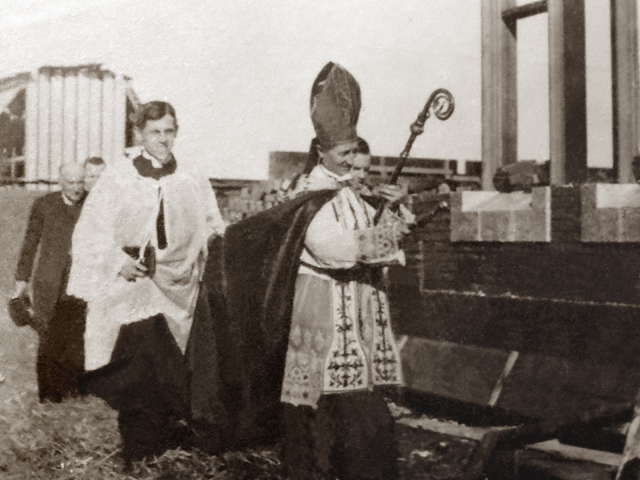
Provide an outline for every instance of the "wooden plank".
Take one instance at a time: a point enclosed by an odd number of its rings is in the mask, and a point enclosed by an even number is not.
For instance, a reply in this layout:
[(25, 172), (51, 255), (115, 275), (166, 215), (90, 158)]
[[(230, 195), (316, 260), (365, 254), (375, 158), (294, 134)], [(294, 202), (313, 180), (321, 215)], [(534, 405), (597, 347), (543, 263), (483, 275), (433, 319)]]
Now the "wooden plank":
[(38, 179), (38, 128), (39, 124), (38, 117), (38, 99), (39, 81), (37, 72), (33, 72), (32, 77), (26, 88), (26, 94), (25, 147), (24, 151), (25, 157), (25, 181), (32, 182)]
[(89, 156), (89, 146), (90, 142), (89, 137), (91, 98), (91, 82), (88, 70), (84, 69), (78, 73), (77, 86), (77, 108), (76, 131), (76, 157), (79, 162), (84, 162)]
[(52, 75), (50, 79), (50, 155), (49, 159), (50, 173), (50, 180), (56, 182), (59, 180), (59, 170), (62, 164), (63, 154), (64, 113), (64, 77), (63, 70), (52, 70)]
[(102, 156), (102, 142), (103, 104), (103, 83), (101, 74), (96, 71), (89, 71), (89, 100), (90, 104), (89, 113), (89, 126), (88, 145), (89, 151), (88, 156)]
[(126, 81), (121, 74), (117, 74), (115, 81), (114, 114), (114, 131), (112, 151), (113, 153), (113, 158), (104, 160), (108, 162), (117, 160), (124, 154), (126, 130)]
[(50, 133), (51, 129), (50, 118), (50, 78), (48, 73), (41, 70), (36, 80), (38, 83), (38, 127), (37, 131), (38, 135), (37, 180), (46, 181), (50, 181)]
[(482, 32), (482, 184), (483, 190), (494, 190), (492, 179), (498, 167), (517, 161), (517, 50), (515, 25), (508, 25), (502, 19), (502, 12), (506, 9), (515, 7), (515, 0), (483, 0), (481, 8)]
[(101, 157), (111, 164), (114, 154), (115, 115), (116, 111), (115, 98), (115, 76), (109, 72), (104, 74), (103, 79), (102, 115), (101, 150)]
[(550, 153), (551, 163), (550, 180), (552, 185), (562, 185), (572, 183), (583, 183), (587, 180), (586, 100), (585, 23), (584, 0), (549, 0), (548, 5), (549, 37), (549, 84), (550, 106)]
[(584, 461), (596, 463), (602, 465), (606, 465), (617, 468), (621, 464), (622, 458), (621, 454), (573, 446), (560, 443), (557, 439), (545, 441), (533, 444), (528, 446), (527, 449), (557, 454), (567, 459)]
[[(546, 452), (527, 450), (516, 451), (516, 462), (518, 474), (517, 479), (529, 479), (566, 480), (610, 480), (614, 477), (616, 470), (616, 466), (610, 464), (613, 459), (605, 459), (605, 463), (600, 463), (596, 461), (587, 461), (580, 459), (567, 459), (559, 458), (555, 452)], [(600, 460), (599, 456), (596, 460)]]
[(611, 20), (613, 84), (614, 158), (614, 165), (619, 183), (634, 183), (635, 179), (633, 175), (632, 166), (633, 157), (638, 154), (639, 130), (640, 126), (639, 115), (639, 98), (640, 93), (638, 67), (637, 2), (626, 0), (611, 0)]
[(539, 14), (547, 12), (548, 3), (547, 0), (544, 0), (533, 2), (507, 9), (502, 12), (502, 19), (506, 22), (515, 22), (515, 21)]
[[(632, 402), (622, 402), (601, 405), (594, 407), (587, 405), (582, 409), (561, 417), (543, 419), (537, 422), (511, 427), (499, 427), (488, 430), (474, 449), (465, 467), (461, 480), (475, 480), (483, 474), (487, 477), (498, 480), (508, 480), (521, 477), (515, 473), (520, 471), (514, 450), (531, 443), (555, 438), (559, 432), (576, 425), (590, 425), (600, 422), (605, 422), (609, 419), (616, 418), (622, 413), (630, 415), (632, 410)], [(585, 477), (563, 476), (542, 476), (540, 471), (537, 475), (531, 476), (525, 475), (521, 478), (558, 478), (574, 479)]]
[(415, 390), (480, 405), (488, 405), (496, 385), (504, 369), (510, 353), (497, 350), (456, 344), (415, 337), (409, 337), (401, 351), (406, 386)]
[[(562, 420), (585, 411), (593, 411), (618, 402), (632, 402), (640, 383), (640, 375), (636, 370), (610, 365), (599, 365), (574, 359), (539, 355), (520, 355), (509, 376), (504, 380), (502, 394), (496, 405), (506, 410), (540, 418)], [(629, 419), (631, 411), (629, 407)]]
[(63, 141), (63, 147), (62, 164), (72, 164), (82, 160), (77, 159), (76, 155), (77, 135), (77, 73), (68, 73), (64, 78), (64, 87), (63, 116), (64, 120)]

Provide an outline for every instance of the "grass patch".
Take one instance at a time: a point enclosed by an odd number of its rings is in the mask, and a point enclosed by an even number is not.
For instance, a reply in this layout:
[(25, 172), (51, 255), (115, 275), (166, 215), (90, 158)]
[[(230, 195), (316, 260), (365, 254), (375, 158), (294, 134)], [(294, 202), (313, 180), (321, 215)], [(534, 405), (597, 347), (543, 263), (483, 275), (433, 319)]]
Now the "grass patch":
[(22, 399), (11, 401), (9, 410), (0, 416), (0, 429), (5, 432), (3, 449), (0, 465), (0, 477), (8, 479), (78, 480), (111, 479), (146, 479), (185, 480), (208, 479), (233, 480), (248, 479), (282, 480), (280, 462), (274, 450), (250, 450), (239, 452), (229, 452), (215, 457), (196, 451), (173, 450), (165, 452), (162, 456), (136, 463), (131, 472), (125, 472), (120, 454), (120, 438), (117, 428), (117, 414), (100, 399), (93, 397), (69, 400), (60, 404), (40, 404), (35, 396), (30, 395)]
[(117, 427), (117, 413), (101, 400), (94, 397), (68, 400), (60, 404), (39, 404), (36, 383), (35, 362), (38, 339), (34, 331), (28, 327), (18, 328), (10, 321), (7, 310), (7, 301), (13, 289), (13, 277), (31, 203), (41, 192), (31, 192), (24, 190), (0, 191), (0, 272), (0, 341), (0, 373), (7, 379), (0, 383), (0, 478), (8, 480), (72, 480), (159, 479), (282, 480), (281, 467), (275, 450), (250, 450), (214, 456), (180, 450), (168, 451), (160, 457), (135, 464), (132, 472), (124, 473), (120, 450), (120, 437)]

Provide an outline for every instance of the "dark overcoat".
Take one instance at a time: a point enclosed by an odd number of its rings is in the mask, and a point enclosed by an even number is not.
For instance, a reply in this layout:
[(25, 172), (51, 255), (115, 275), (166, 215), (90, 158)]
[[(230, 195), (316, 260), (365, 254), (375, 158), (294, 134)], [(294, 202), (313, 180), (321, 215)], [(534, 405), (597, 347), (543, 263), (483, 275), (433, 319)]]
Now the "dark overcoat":
[(71, 259), (70, 255), (73, 230), (81, 212), (82, 204), (68, 205), (64, 202), (61, 192), (52, 192), (36, 199), (32, 206), (25, 236), (15, 275), (17, 281), (31, 281), (34, 312), (41, 322), (47, 323), (51, 320), (56, 304), (65, 287), (65, 283)]

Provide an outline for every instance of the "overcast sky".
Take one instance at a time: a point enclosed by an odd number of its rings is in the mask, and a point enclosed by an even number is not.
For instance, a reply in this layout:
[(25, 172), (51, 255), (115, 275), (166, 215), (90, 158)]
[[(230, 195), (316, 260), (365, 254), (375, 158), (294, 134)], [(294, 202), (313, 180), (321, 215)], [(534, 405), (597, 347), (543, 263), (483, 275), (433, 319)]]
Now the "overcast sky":
[[(308, 110), (309, 90), (316, 75), (328, 60), (340, 63), (354, 75), (362, 87), (363, 103), (358, 132), (369, 141), (376, 155), (399, 155), (409, 135), (409, 128), (432, 90), (443, 86), (455, 95), (456, 113), (446, 122), (430, 119), (425, 132), (414, 144), (412, 156), (479, 160), (481, 151), (480, 0), (136, 0), (0, 0), (3, 15), (0, 19), (0, 77), (46, 65), (71, 65), (96, 62), (133, 78), (133, 87), (142, 101), (161, 99), (170, 101), (177, 109), (181, 129), (175, 151), (181, 161), (193, 161), (215, 177), (266, 178), (268, 151), (276, 150), (306, 151), (313, 132)], [(519, 158), (545, 160), (548, 156), (547, 46), (546, 13), (519, 23), (519, 85), (520, 113)], [(589, 161), (592, 166), (607, 166), (611, 161), (610, 122), (611, 117), (608, 0), (590, 0), (587, 4), (587, 29), (589, 109)]]

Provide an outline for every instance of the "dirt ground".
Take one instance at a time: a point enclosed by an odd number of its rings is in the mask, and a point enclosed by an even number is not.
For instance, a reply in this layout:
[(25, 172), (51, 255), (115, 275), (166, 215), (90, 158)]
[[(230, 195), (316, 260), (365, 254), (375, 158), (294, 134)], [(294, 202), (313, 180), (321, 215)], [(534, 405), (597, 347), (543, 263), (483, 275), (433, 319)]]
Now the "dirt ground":
[[(275, 447), (261, 451), (231, 452), (218, 458), (180, 450), (168, 452), (161, 458), (138, 465), (132, 474), (125, 474), (122, 469), (115, 412), (97, 397), (66, 401), (62, 404), (38, 404), (35, 368), (37, 336), (30, 327), (17, 328), (10, 320), (7, 310), (7, 302), (14, 285), (13, 277), (31, 203), (39, 193), (16, 189), (0, 191), (0, 301), (0, 374), (5, 378), (0, 384), (0, 479), (122, 479), (127, 478), (202, 479), (282, 479)], [(399, 466), (404, 479), (452, 479), (465, 462), (475, 442), (463, 439), (398, 425), (397, 433), (400, 453)]]

